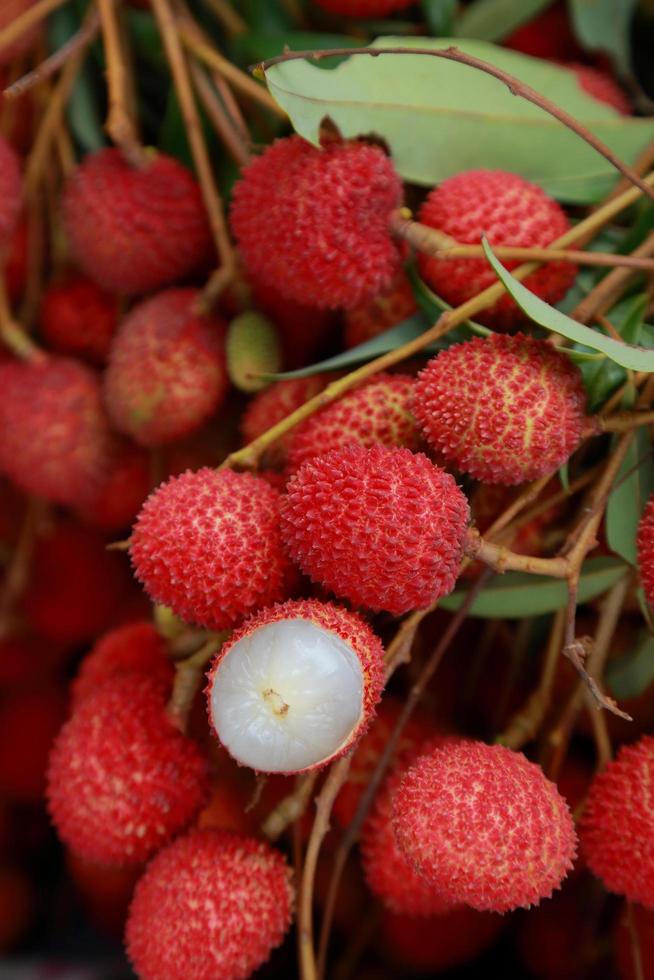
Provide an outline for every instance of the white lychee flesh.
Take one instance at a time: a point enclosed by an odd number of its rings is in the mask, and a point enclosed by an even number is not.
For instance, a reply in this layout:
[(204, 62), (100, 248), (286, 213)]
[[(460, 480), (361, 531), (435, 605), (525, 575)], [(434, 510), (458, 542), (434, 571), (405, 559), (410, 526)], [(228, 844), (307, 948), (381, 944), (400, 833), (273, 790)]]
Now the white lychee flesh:
[(278, 621), (260, 627), (237, 641), (217, 667), (210, 696), (211, 719), (219, 738), (233, 757), (243, 764), (263, 772), (297, 772), (317, 765), (333, 756), (346, 742), (362, 718), (364, 680), (360, 661), (353, 649), (336, 634), (304, 619)]

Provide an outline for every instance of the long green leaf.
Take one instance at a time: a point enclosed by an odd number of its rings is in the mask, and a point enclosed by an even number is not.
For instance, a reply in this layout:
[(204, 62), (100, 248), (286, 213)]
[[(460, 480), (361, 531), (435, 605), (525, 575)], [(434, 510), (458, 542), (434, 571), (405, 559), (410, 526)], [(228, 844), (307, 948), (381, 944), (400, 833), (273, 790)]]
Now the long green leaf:
[(605, 674), (606, 682), (610, 692), (613, 696), (621, 700), (625, 700), (637, 697), (654, 681), (654, 637), (643, 631), (634, 649), (624, 655), (609, 662)]
[(495, 256), (487, 240), (483, 237), (482, 244), (488, 261), (511, 295), (526, 314), (535, 322), (546, 329), (564, 336), (571, 340), (604, 354), (616, 363), (625, 368), (641, 372), (654, 372), (654, 348), (646, 348), (621, 342), (579, 323), (545, 302), (527, 289), (524, 285), (514, 278)]
[(625, 74), (630, 71), (630, 29), (632, 17), (639, 0), (569, 0), (568, 5), (575, 31), (584, 46), (592, 50), (608, 52), (618, 70)]
[[(284, 61), (266, 69), (266, 81), (273, 96), (286, 109), (297, 132), (318, 146), (321, 122), (328, 116), (346, 138), (372, 134), (385, 139), (401, 177), (406, 181), (430, 186), (467, 168), (482, 167), (510, 170), (536, 182), (556, 198), (588, 204), (608, 192), (617, 178), (614, 168), (588, 144), (539, 107), (511, 94), (507, 86), (484, 72), (441, 58), (409, 53), (384, 57), (350, 56), (335, 69), (325, 72), (306, 60)], [(625, 160), (632, 163), (654, 136), (654, 120), (625, 117), (582, 91), (573, 72), (565, 68), (481, 41), (422, 38), (383, 37), (374, 42), (375, 46), (422, 47), (437, 51), (456, 45), (463, 51), (495, 65), (523, 81), (575, 116)]]
[(522, 0), (518, 3), (514, 0), (477, 0), (466, 8), (455, 24), (456, 36), (491, 41), (501, 40), (517, 28), (528, 21), (546, 7), (552, 5), (552, 0)]

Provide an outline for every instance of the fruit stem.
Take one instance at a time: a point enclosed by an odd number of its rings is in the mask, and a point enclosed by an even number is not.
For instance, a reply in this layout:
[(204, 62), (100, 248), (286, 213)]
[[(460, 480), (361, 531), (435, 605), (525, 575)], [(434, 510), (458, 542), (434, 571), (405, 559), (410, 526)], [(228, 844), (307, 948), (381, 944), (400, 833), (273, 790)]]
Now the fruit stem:
[(100, 17), (107, 70), (108, 97), (109, 107), (105, 128), (111, 139), (122, 151), (128, 162), (134, 167), (143, 168), (148, 160), (141, 143), (135, 118), (128, 108), (129, 82), (115, 2), (111, 0), (97, 0)]
[(585, 436), (597, 435), (608, 432), (625, 432), (637, 427), (654, 423), (654, 410), (641, 410), (632, 412), (625, 411), (606, 417), (597, 415), (590, 418), (584, 432)]
[(26, 509), (24, 514), (18, 539), (8, 567), (4, 571), (4, 580), (0, 598), (0, 640), (5, 638), (9, 631), (12, 612), (17, 601), (22, 594), (28, 580), (32, 558), (39, 531), (45, 512), (46, 506), (42, 500), (29, 496), (26, 502)]
[(20, 37), (33, 26), (69, 0), (40, 0), (18, 16), (12, 19), (8, 25), (0, 31), (0, 51)]
[(0, 341), (18, 358), (25, 361), (36, 361), (45, 359), (47, 355), (31, 339), (23, 328), (13, 319), (8, 300), (4, 279), (0, 274)]
[(204, 0), (206, 4), (229, 36), (234, 37), (244, 34), (248, 31), (248, 26), (245, 20), (241, 17), (230, 3), (226, 0)]
[(185, 734), (190, 712), (203, 677), (205, 668), (209, 662), (218, 651), (230, 634), (226, 633), (211, 633), (204, 644), (195, 653), (183, 660), (176, 663), (176, 672), (171, 695), (167, 707), (167, 713), (172, 723)]
[(288, 826), (300, 818), (305, 811), (313, 792), (318, 775), (318, 771), (314, 770), (301, 777), (297, 789), (291, 794), (285, 797), (268, 815), (261, 826), (262, 833), (271, 841), (277, 840)]
[[(215, 89), (203, 68), (195, 62), (191, 62), (190, 69), (197, 93), (216, 132), (237, 165), (241, 168), (247, 165), (251, 159), (249, 148), (250, 137), (238, 108), (229, 88), (220, 76), (214, 79)], [(219, 94), (215, 93), (217, 87)]]
[(485, 540), (473, 526), (467, 533), (465, 547), (465, 553), (467, 557), (482, 561), (496, 572), (501, 573), (511, 570), (538, 575), (545, 575), (556, 578), (567, 578), (570, 572), (570, 564), (567, 558), (559, 556), (551, 558), (543, 558), (519, 554), (504, 547)]

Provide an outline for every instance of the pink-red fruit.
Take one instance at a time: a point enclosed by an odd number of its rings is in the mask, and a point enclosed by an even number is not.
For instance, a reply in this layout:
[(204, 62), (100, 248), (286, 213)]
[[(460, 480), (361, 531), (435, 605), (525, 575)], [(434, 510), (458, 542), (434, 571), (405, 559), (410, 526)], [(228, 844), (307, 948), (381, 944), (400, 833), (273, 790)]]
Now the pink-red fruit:
[[(296, 378), (275, 382), (250, 400), (241, 420), (241, 432), (246, 443), (253, 441), (321, 391), (329, 381), (329, 376), (319, 374), (304, 378)], [(289, 431), (266, 450), (266, 461), (270, 466), (281, 467), (286, 461), (288, 447), (293, 433)]]
[(148, 152), (143, 167), (129, 165), (119, 149), (108, 148), (85, 157), (68, 182), (63, 196), (63, 219), (72, 254), (77, 264), (101, 286), (112, 292), (131, 294), (153, 290), (188, 275), (206, 262), (211, 255), (211, 237), (199, 187), (191, 173), (173, 158), (158, 152)]
[(17, 227), (22, 206), (22, 181), (18, 157), (8, 142), (0, 136), (0, 255), (11, 243)]
[(250, 474), (204, 468), (196, 472), (187, 471), (163, 484), (147, 499), (135, 523), (130, 541), (130, 554), (136, 575), (153, 601), (168, 606), (183, 619), (214, 630), (230, 629), (250, 613), (265, 605), (287, 598), (294, 570), (282, 544), (280, 528), (280, 495), (264, 480)]
[[(546, 247), (569, 229), (569, 222), (561, 207), (536, 185), (517, 175), (502, 171), (470, 170), (447, 179), (429, 194), (420, 211), (420, 222), (444, 233), (462, 244), (479, 244), (484, 235), (492, 246)], [(421, 275), (434, 291), (454, 307), (460, 305), (497, 281), (495, 273), (484, 258), (467, 258), (441, 259), (419, 254), (418, 263)], [(527, 277), (523, 285), (551, 305), (558, 302), (572, 285), (577, 271), (573, 264), (564, 262), (548, 262)], [(524, 315), (511, 297), (506, 293), (494, 305), (479, 314), (479, 320), (497, 329), (509, 329), (524, 321)], [(505, 267), (511, 270), (519, 265), (519, 260), (502, 260)]]
[(649, 605), (654, 608), (654, 494), (648, 501), (639, 523), (637, 537), (637, 550), (638, 566), (641, 582), (646, 599)]
[(48, 773), (48, 803), (52, 820), (62, 841), (82, 857), (109, 864), (133, 863), (145, 860), (186, 826), (205, 801), (208, 792), (207, 765), (197, 746), (174, 727), (166, 715), (164, 693), (150, 678), (127, 675), (108, 680), (93, 694), (82, 699), (58, 736), (51, 754)]
[(333, 143), (321, 150), (297, 135), (277, 141), (244, 170), (241, 180), (235, 185), (230, 223), (249, 274), (265, 286), (273, 287), (291, 300), (321, 308), (349, 307), (358, 305), (390, 284), (400, 265), (400, 251), (389, 234), (390, 213), (402, 203), (402, 186), (390, 160), (379, 147), (357, 142)]
[(453, 589), (459, 570), (469, 515), (468, 502), (451, 475), (431, 463), (423, 454), (377, 445), (369, 449), (356, 445), (350, 445), (308, 460), (289, 481), (282, 516), (283, 533), (292, 557), (313, 580), (354, 604), (399, 615), (412, 609), (425, 607)]
[(60, 353), (79, 357), (101, 367), (106, 361), (112, 338), (118, 324), (118, 302), (116, 297), (108, 293), (87, 277), (80, 275), (69, 275), (62, 282), (51, 284), (44, 293), (41, 306), (40, 321), (43, 337), (49, 348)]
[(362, 305), (346, 310), (344, 318), (344, 344), (347, 349), (355, 347), (383, 333), (417, 313), (417, 305), (411, 283), (405, 271), (401, 270), (389, 287)]
[(290, 870), (283, 855), (268, 844), (251, 837), (226, 831), (196, 830), (176, 841), (157, 855), (136, 887), (127, 922), (125, 939), (128, 955), (140, 980), (245, 980), (268, 959), (272, 950), (280, 944), (291, 922), (294, 896)]
[(502, 912), (537, 904), (558, 888), (572, 866), (576, 850), (576, 837), (570, 811), (554, 784), (547, 780), (540, 768), (525, 757), (502, 746), (466, 741), (449, 741), (418, 759), (405, 774), (393, 798), (393, 819), (398, 843), (414, 866), (452, 904), (463, 902), (477, 910)]
[(442, 351), (428, 363), (416, 380), (412, 406), (414, 414), (429, 444), (453, 466), (483, 482), (510, 485), (537, 479), (554, 471), (564, 463), (579, 444), (584, 424), (586, 396), (581, 374), (568, 358), (546, 342), (519, 334), (512, 337), (501, 335), (473, 339)]
[(415, 0), (315, 0), (316, 4), (331, 13), (344, 16), (361, 18), (384, 17), (396, 12), (407, 8), (417, 1)]

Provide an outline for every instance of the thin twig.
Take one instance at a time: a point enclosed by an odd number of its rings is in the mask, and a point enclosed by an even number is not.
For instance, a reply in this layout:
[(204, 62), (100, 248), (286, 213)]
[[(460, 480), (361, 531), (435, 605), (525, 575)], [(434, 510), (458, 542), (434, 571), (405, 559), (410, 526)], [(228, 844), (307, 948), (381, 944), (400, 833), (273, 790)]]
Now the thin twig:
[[(609, 309), (619, 297), (630, 281), (637, 273), (636, 269), (616, 268), (602, 279), (575, 308), (571, 316), (579, 322), (588, 323), (598, 312), (602, 313)], [(650, 232), (646, 239), (632, 253), (633, 257), (644, 258), (654, 255), (654, 232)]]
[(203, 69), (197, 63), (191, 62), (190, 69), (194, 83), (205, 110), (217, 133), (235, 162), (242, 168), (250, 162), (251, 156), (247, 145), (243, 140), (241, 131), (234, 124), (230, 115), (226, 110)]
[(228, 0), (204, 0), (205, 6), (206, 4), (229, 36), (234, 37), (241, 35), (247, 32), (248, 26), (246, 22), (237, 12)]
[(640, 941), (635, 921), (634, 906), (631, 901), (626, 900), (626, 916), (628, 932), (629, 932), (634, 980), (645, 980), (645, 976)]
[(302, 816), (312, 795), (318, 775), (318, 771), (312, 771), (302, 776), (294, 792), (283, 799), (268, 815), (261, 826), (262, 833), (271, 841), (277, 840), (287, 827)]
[(100, 20), (98, 12), (93, 10), (90, 19), (64, 44), (34, 69), (19, 78), (5, 89), (3, 94), (8, 99), (16, 99), (27, 91), (51, 76), (60, 69), (78, 50), (86, 48), (89, 43), (93, 41), (99, 30)]
[(44, 358), (45, 354), (31, 339), (19, 324), (13, 319), (8, 299), (4, 277), (0, 273), (0, 340), (17, 358), (27, 361), (33, 361)]
[(167, 708), (168, 715), (172, 722), (184, 733), (192, 706), (203, 677), (205, 668), (227, 637), (227, 633), (212, 634), (195, 653), (176, 664), (176, 672), (172, 691)]
[(5, 569), (4, 578), (0, 595), (0, 639), (5, 638), (10, 628), (10, 620), (15, 604), (22, 594), (28, 579), (32, 557), (44, 511), (44, 502), (30, 496), (26, 499), (26, 508), (17, 542), (11, 558), (9, 566)]
[(52, 12), (66, 3), (70, 0), (40, 0), (10, 22), (7, 26), (0, 30), (0, 51), (8, 46), (24, 34), (32, 27), (44, 19)]
[(123, 52), (121, 34), (114, 0), (97, 0), (100, 16), (107, 69), (107, 75), (109, 110), (105, 128), (114, 143), (120, 147), (127, 160), (135, 167), (143, 167), (146, 158), (141, 144), (135, 119), (131, 115), (128, 108), (128, 83), (125, 58)]

